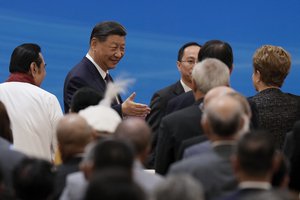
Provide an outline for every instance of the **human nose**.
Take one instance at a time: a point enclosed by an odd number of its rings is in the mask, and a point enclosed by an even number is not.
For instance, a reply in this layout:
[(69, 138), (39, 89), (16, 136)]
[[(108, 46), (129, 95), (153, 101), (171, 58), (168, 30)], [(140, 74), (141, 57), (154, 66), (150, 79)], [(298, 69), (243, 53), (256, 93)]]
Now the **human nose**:
[(115, 57), (119, 58), (123, 56), (124, 55), (124, 51), (120, 49), (117, 49), (115, 53), (114, 52)]

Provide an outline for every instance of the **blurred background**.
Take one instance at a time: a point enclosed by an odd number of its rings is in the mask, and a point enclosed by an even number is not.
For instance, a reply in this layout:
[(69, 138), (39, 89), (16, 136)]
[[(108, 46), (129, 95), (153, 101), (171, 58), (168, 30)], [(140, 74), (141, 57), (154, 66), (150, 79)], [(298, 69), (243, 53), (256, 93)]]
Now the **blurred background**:
[(281, 1), (277, 0), (256, 0), (246, 1), (230, 0), (226, 1), (218, 0), (198, 0), (190, 1), (176, 0), (168, 1), (124, 0), (104, 1), (100, 0), (72, 1), (60, 1), (56, 0), (48, 1), (30, 1), (16, 0), (6, 1), (0, 0), (0, 82), (5, 81), (8, 75), (8, 69), (10, 56), (14, 48), (23, 43), (33, 42), (40, 44), (47, 66), (47, 75), (41, 87), (57, 96), (62, 106), (63, 98), (63, 83), (67, 72), (84, 57), (88, 50), (90, 33), (96, 23), (108, 20), (116, 20), (126, 27), (128, 34), (126, 38), (126, 54), (115, 70), (111, 71), (113, 77), (126, 76), (134, 78), (135, 82), (129, 89), (128, 93), (122, 96), (125, 98), (133, 91), (137, 92), (136, 101), (142, 103), (149, 104), (152, 93), (178, 80), (179, 74), (176, 63), (178, 49), (186, 42), (195, 41), (202, 44), (211, 39), (218, 39), (226, 41), (232, 45), (234, 56), (234, 69), (231, 78), (231, 86), (246, 96), (251, 96), (255, 94), (251, 81), (252, 69), (252, 56), (256, 48), (264, 44), (280, 45), (292, 55), (292, 69), (283, 87), (284, 91), (300, 95), (299, 85), (300, 59), (300, 0)]

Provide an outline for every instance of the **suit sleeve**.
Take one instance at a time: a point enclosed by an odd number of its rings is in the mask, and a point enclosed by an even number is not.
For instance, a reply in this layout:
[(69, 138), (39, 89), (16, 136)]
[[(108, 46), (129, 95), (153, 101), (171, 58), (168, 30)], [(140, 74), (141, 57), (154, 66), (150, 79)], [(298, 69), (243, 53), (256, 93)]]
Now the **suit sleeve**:
[(157, 173), (164, 175), (166, 174), (171, 163), (175, 160), (174, 153), (174, 139), (171, 134), (171, 128), (167, 119), (166, 121), (164, 117), (161, 123), (158, 134), (158, 140), (156, 148), (156, 150), (155, 169)]
[(67, 82), (65, 86), (64, 97), (64, 110), (66, 114), (67, 112), (68, 114), (72, 99), (72, 98), (75, 92), (79, 89), (83, 87), (88, 86), (88, 84), (82, 79), (78, 77), (73, 77)]

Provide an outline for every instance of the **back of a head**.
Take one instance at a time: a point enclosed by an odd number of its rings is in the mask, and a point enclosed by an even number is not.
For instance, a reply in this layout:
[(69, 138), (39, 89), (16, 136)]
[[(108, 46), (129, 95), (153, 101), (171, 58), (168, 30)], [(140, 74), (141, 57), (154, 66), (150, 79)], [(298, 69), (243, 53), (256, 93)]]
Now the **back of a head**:
[(54, 187), (55, 174), (53, 170), (53, 165), (49, 162), (44, 160), (31, 158), (26, 158), (19, 163), (16, 167), (13, 172), (13, 181), (14, 187), (17, 197), (23, 200), (39, 200), (46, 199), (52, 194)]
[(106, 41), (107, 37), (111, 35), (127, 36), (126, 35), (127, 33), (125, 28), (119, 23), (114, 21), (106, 21), (104, 22), (98, 23), (93, 29), (90, 38), (90, 43), (92, 39), (92, 38), (96, 38), (101, 42), (102, 42)]
[(180, 174), (178, 175), (171, 175), (169, 176), (154, 189), (153, 195), (153, 199), (156, 200), (204, 200), (204, 195), (202, 186), (193, 178), (191, 176), (184, 174)]
[(68, 114), (63, 117), (62, 117), (58, 123), (57, 128), (57, 138), (63, 161), (64, 161), (76, 155), (76, 154), (83, 153), (85, 147), (92, 139), (92, 129), (88, 124), (85, 119), (77, 114)]
[(17, 72), (21, 73), (25, 73), (29, 72), (31, 63), (34, 62), (36, 63), (39, 68), (41, 66), (42, 60), (39, 55), (40, 51), (41, 53), (41, 48), (36, 44), (29, 43), (25, 43), (15, 48), (11, 56), (11, 58), (9, 68), (10, 73), (14, 73)]
[(186, 43), (178, 50), (177, 61), (181, 61), (184, 54), (184, 50), (188, 47), (192, 46), (196, 46), (201, 47), (201, 45), (196, 42), (189, 42), (187, 43)]
[(134, 155), (132, 147), (127, 143), (123, 141), (114, 139), (106, 139), (108, 140), (103, 140), (98, 143), (94, 148), (94, 170), (100, 170), (113, 167), (117, 168), (121, 168), (130, 171), (132, 170), (134, 158)]
[(147, 149), (151, 139), (151, 130), (147, 123), (143, 120), (139, 118), (128, 118), (121, 122), (117, 128), (114, 134), (116, 138), (130, 142), (133, 145), (136, 155), (138, 155), (142, 153)]
[(251, 132), (243, 136), (238, 143), (237, 150), (237, 156), (241, 170), (249, 176), (258, 177), (264, 176), (272, 170), (273, 159), (275, 154), (275, 147), (270, 136), (267, 132), (261, 131), (254, 131), (256, 132)]
[(97, 172), (93, 177), (86, 191), (84, 200), (96, 200), (100, 199), (109, 200), (145, 200), (146, 196), (143, 190), (133, 181), (131, 176), (128, 172), (118, 168), (111, 168), (101, 171)]
[(228, 95), (224, 95), (212, 100), (205, 106), (202, 118), (202, 124), (209, 124), (209, 126), (214, 135), (221, 137), (234, 137), (242, 126), (243, 120), (243, 114), (240, 102), (233, 98)]
[(281, 87), (284, 81), (290, 70), (291, 64), (291, 58), (289, 53), (281, 47), (277, 46), (268, 45), (264, 45), (256, 50), (253, 56), (253, 62), (254, 72), (258, 71), (260, 74), (260, 78), (264, 84), (268, 86), (272, 86)]
[(71, 104), (70, 106), (71, 112), (73, 112), (77, 113), (81, 110), (87, 108), (88, 106), (95, 105), (99, 104), (103, 97), (99, 92), (92, 88), (88, 87), (83, 87), (76, 91), (72, 98)]
[(228, 67), (222, 62), (217, 59), (212, 58), (208, 58), (196, 64), (193, 69), (192, 73), (192, 77), (196, 84), (197, 88), (201, 93), (205, 94), (211, 89), (220, 86), (229, 86), (230, 82), (230, 75)]
[(199, 52), (198, 59), (200, 61), (201, 61), (207, 58), (215, 58), (221, 61), (226, 64), (226, 65), (231, 71), (233, 64), (233, 54), (231, 46), (226, 42), (225, 42), (218, 40), (209, 40), (211, 41), (207, 41), (201, 48)]
[(13, 135), (12, 133), (10, 120), (6, 109), (4, 104), (0, 101), (0, 137), (6, 140), (11, 143), (13, 143)]

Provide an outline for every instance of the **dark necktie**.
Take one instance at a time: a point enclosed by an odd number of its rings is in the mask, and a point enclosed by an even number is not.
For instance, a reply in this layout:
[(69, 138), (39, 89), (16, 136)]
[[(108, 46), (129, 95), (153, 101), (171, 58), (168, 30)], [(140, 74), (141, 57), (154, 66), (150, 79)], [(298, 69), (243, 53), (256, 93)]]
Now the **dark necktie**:
[(107, 85), (110, 81), (111, 83), (111, 80), (109, 74), (107, 73), (104, 79), (105, 79)]
[[(106, 84), (109, 84), (107, 83), (112, 82), (112, 80), (109, 74), (107, 72), (106, 75), (104, 79), (105, 79)], [(115, 105), (120, 103), (121, 102), (118, 96), (118, 94), (114, 100), (113, 100), (112, 104)]]

